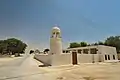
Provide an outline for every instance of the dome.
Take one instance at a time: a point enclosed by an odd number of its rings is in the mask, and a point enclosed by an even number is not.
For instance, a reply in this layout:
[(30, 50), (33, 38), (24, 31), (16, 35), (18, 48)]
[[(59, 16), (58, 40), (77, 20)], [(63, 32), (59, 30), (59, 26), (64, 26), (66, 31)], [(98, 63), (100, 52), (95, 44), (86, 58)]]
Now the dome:
[(55, 30), (60, 31), (60, 28), (57, 27), (53, 27), (52, 30)]

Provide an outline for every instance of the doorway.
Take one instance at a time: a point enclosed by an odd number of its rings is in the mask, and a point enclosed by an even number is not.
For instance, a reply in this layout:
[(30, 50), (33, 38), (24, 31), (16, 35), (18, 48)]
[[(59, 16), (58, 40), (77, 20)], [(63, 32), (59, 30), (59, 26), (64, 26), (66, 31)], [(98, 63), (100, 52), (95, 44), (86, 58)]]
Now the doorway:
[(77, 64), (77, 52), (73, 51), (72, 54), (72, 64), (75, 65)]

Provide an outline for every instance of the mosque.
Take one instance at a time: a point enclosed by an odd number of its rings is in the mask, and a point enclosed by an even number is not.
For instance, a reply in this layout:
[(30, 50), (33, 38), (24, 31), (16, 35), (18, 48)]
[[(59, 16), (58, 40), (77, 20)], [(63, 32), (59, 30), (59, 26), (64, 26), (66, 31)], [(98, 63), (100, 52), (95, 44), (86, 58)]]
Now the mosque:
[(117, 55), (116, 48), (114, 47), (106, 46), (102, 45), (90, 46), (85, 47), (73, 48), (63, 50), (62, 47), (62, 43), (61, 30), (57, 27), (53, 27), (51, 32), (50, 43), (50, 52), (47, 54), (35, 54), (34, 58), (35, 58), (40, 61), (46, 65), (50, 65), (53, 66), (57, 65), (61, 65), (74, 64), (72, 65), (83, 63), (90, 63), (103, 62), (112, 61), (116, 61), (118, 60)]

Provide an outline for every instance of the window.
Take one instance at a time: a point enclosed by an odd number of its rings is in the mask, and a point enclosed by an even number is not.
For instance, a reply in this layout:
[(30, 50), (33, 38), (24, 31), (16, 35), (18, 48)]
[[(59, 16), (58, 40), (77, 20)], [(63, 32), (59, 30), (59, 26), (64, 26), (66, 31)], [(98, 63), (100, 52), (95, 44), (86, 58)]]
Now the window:
[(115, 55), (113, 55), (113, 59), (115, 60)]
[(65, 53), (65, 50), (63, 50), (63, 53)]
[(53, 35), (55, 35), (55, 32), (53, 32)]
[(107, 55), (105, 55), (105, 60), (107, 60)]
[(56, 32), (57, 36), (59, 33), (60, 32)]
[(61, 38), (60, 35), (60, 33), (58, 32), (56, 32), (56, 37)]
[(85, 54), (88, 54), (88, 49), (83, 49), (83, 53)]
[(55, 32), (53, 32), (51, 38), (53, 38), (55, 34)]
[(78, 53), (81, 54), (82, 49), (81, 51), (79, 48)]
[(66, 51), (67, 54), (69, 51)]
[(108, 60), (110, 60), (110, 55), (108, 55)]
[(97, 50), (98, 51), (96, 48), (92, 48), (91, 50), (90, 48), (90, 54), (97, 54)]

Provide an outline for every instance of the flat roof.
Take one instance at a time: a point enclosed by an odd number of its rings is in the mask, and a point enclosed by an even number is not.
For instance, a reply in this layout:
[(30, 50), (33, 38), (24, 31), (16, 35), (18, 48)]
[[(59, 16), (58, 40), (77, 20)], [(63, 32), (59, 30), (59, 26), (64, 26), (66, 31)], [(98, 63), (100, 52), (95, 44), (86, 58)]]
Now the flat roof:
[[(99, 45), (90, 45), (92, 46), (80, 47), (74, 48), (62, 49), (64, 50), (68, 50), (81, 49), (91, 48), (104, 47), (111, 47), (112, 49), (112, 46)], [(113, 48), (115, 48), (114, 46)]]

